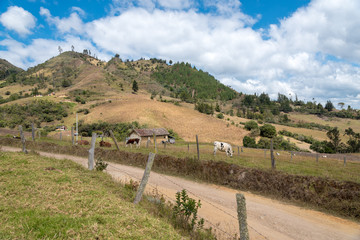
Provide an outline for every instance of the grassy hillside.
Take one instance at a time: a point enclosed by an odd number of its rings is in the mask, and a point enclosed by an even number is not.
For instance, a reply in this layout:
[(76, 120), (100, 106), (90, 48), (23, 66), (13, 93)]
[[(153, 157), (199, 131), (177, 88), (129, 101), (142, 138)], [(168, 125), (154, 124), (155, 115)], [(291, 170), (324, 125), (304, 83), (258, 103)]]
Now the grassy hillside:
[(11, 75), (11, 74), (15, 74), (19, 73), (23, 71), (22, 69), (15, 66), (6, 60), (0, 58), (0, 80), (2, 80)]
[(186, 237), (179, 235), (169, 223), (154, 217), (141, 208), (128, 201), (129, 191), (119, 184), (114, 183), (109, 175), (95, 171), (91, 172), (68, 160), (56, 160), (35, 155), (26, 155), (18, 153), (6, 153), (0, 152), (1, 163), (0, 168), (0, 222), (0, 239), (160, 239), (186, 239)]

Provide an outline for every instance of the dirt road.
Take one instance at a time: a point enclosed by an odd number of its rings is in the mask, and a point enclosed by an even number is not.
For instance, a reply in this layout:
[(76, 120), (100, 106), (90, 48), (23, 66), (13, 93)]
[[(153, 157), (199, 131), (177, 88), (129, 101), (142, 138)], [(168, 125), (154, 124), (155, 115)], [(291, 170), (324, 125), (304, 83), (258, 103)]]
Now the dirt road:
[[(245, 192), (241, 192), (245, 195), (247, 205), (248, 225), (250, 235), (250, 239), (287, 239), (310, 240), (314, 239), (319, 240), (339, 239), (340, 240), (360, 240), (360, 224), (325, 214), (315, 211), (304, 209), (267, 198)], [(213, 226), (220, 239), (228, 239), (233, 237), (236, 233), (239, 237), (238, 228), (235, 195), (238, 191), (214, 185), (194, 182), (180, 178), (163, 175), (152, 172), (148, 184), (147, 191), (151, 191), (154, 187), (168, 200), (174, 200), (175, 193), (186, 188), (190, 196), (197, 199), (201, 199), (202, 206), (199, 212), (200, 216), (207, 220), (207, 224)], [(131, 179), (140, 180), (143, 174), (144, 169), (114, 163), (110, 163), (106, 171), (117, 180), (122, 181), (127, 181)], [(74, 156), (40, 152), (41, 155), (60, 159), (71, 159), (87, 168), (87, 159)], [(18, 151), (21, 149), (2, 146), (2, 151)]]

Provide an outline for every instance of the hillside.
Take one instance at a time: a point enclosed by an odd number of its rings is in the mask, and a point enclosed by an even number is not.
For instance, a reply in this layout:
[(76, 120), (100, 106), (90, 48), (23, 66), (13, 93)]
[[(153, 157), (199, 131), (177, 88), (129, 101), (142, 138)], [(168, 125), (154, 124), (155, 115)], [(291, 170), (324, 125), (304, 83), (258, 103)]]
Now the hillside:
[[(337, 111), (329, 101), (325, 106), (310, 102), (305, 103), (296, 99), (294, 100), (280, 93), (277, 100), (273, 100), (265, 93), (252, 95), (239, 93), (221, 83), (208, 73), (193, 67), (188, 63), (168, 63), (164, 60), (156, 59), (123, 60), (118, 56), (113, 57), (109, 62), (103, 62), (86, 53), (70, 52), (65, 52), (25, 71), (20, 71), (7, 77), (2, 81), (0, 89), (0, 106), (8, 106), (17, 103), (21, 105), (30, 104), (35, 96), (60, 103), (69, 102), (69, 109), (60, 117), (53, 116), (42, 118), (29, 117), (37, 120), (37, 126), (64, 124), (70, 127), (75, 121), (75, 115), (79, 112), (79, 119), (89, 123), (104, 121), (112, 123), (126, 122), (130, 123), (134, 121), (151, 128), (156, 127), (163, 127), (174, 130), (182, 138), (186, 141), (194, 141), (195, 135), (199, 135), (200, 141), (209, 142), (216, 140), (226, 141), (238, 145), (242, 145), (242, 138), (246, 135), (260, 136), (256, 131), (252, 133), (243, 129), (245, 122), (252, 120), (257, 121), (260, 126), (264, 123), (270, 123), (274, 125), (277, 131), (285, 130), (293, 134), (301, 135), (300, 138), (311, 137), (317, 141), (329, 140), (325, 133), (334, 127), (339, 126), (341, 138), (345, 143), (349, 140), (349, 136), (344, 136), (346, 130), (350, 127), (356, 132), (360, 131), (360, 123), (356, 120), (360, 115), (360, 111), (350, 107)], [(21, 122), (18, 118), (10, 124), (1, 123), (0, 126), (13, 127)], [(132, 88), (136, 81), (139, 91), (134, 93)], [(14, 110), (2, 109), (2, 113), (10, 111), (12, 115)], [(299, 146), (309, 146), (294, 140)], [(30, 119), (26, 119), (25, 124), (29, 127)], [(342, 145), (343, 151), (347, 151), (346, 146)], [(355, 143), (352, 151), (358, 148)], [(46, 112), (41, 116), (47, 116)]]
[(0, 80), (2, 80), (6, 78), (7, 77), (12, 74), (16, 74), (21, 72), (24, 71), (24, 70), (15, 66), (6, 60), (0, 58)]

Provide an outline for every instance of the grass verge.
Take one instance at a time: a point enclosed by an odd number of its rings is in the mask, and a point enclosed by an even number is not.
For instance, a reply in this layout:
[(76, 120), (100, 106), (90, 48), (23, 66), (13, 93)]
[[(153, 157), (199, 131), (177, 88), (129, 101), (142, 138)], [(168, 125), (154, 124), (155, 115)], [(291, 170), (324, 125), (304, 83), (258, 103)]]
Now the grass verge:
[[(88, 171), (69, 160), (57, 160), (40, 156), (36, 154), (8, 153), (0, 152), (0, 223), (0, 239), (185, 239), (194, 238), (186, 230), (176, 230), (171, 224), (165, 213), (170, 211), (166, 205), (162, 205), (162, 211), (155, 205), (148, 202), (136, 206), (131, 203), (134, 194), (133, 189), (126, 187), (119, 183), (114, 182), (110, 176), (102, 172)], [(149, 212), (155, 213), (163, 218), (156, 217)], [(202, 239), (197, 234), (195, 238)]]

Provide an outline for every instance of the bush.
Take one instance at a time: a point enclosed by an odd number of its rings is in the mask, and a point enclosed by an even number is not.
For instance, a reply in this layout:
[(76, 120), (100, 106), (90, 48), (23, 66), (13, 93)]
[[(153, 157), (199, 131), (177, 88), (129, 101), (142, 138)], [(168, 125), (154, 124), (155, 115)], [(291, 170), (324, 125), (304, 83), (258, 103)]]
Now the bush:
[(253, 120), (246, 122), (244, 128), (247, 130), (251, 131), (253, 129), (257, 129), (259, 128), (257, 123)]
[(177, 192), (176, 195), (176, 203), (173, 209), (173, 217), (178, 220), (178, 222), (184, 226), (184, 225), (188, 225), (191, 230), (193, 230), (196, 224), (199, 229), (201, 229), (202, 228), (204, 223), (204, 219), (197, 220), (198, 218), (197, 214), (199, 206), (200, 207), (201, 207), (201, 203), (199, 199), (197, 203), (194, 199), (188, 197), (187, 193), (185, 189), (184, 188), (181, 192)]
[(265, 137), (271, 138), (275, 137), (277, 133), (276, 134), (276, 129), (273, 125), (269, 124), (264, 124), (264, 125), (260, 127), (260, 136)]
[(224, 115), (221, 113), (220, 113), (216, 115), (218, 117), (216, 118), (223, 119), (224, 119)]
[(248, 136), (245, 136), (243, 139), (243, 146), (245, 147), (256, 148), (256, 143), (255, 139)]
[(108, 165), (109, 164), (105, 162), (101, 159), (103, 158), (100, 158), (96, 160), (95, 169), (98, 171), (102, 171), (106, 169)]

